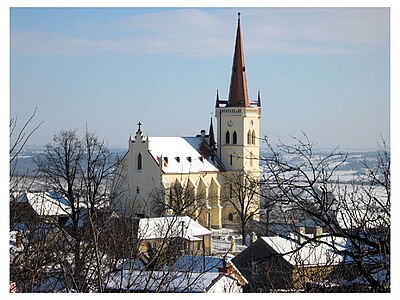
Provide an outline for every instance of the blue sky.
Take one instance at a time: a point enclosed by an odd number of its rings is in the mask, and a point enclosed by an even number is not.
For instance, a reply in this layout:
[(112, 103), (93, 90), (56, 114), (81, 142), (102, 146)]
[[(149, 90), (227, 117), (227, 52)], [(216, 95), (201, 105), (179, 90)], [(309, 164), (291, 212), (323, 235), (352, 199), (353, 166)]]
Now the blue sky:
[(136, 131), (138, 120), (143, 124), (144, 133), (153, 136), (190, 136), (208, 128), (217, 88), (221, 98), (227, 98), (238, 10), (242, 12), (242, 29), (249, 94), (250, 98), (255, 99), (260, 89), (263, 109), (261, 132), (274, 142), (278, 137), (289, 142), (289, 135), (300, 136), (303, 130), (318, 147), (340, 147), (346, 149), (374, 149), (382, 137), (389, 142), (390, 112), (390, 50), (389, 9), (384, 8), (144, 8), (12, 8), (10, 16), (10, 114), (24, 120), (37, 106), (37, 119), (46, 121), (30, 140), (30, 144), (41, 145), (49, 141), (57, 131), (76, 127), (82, 133), (86, 124), (112, 147), (127, 147), (128, 136)]

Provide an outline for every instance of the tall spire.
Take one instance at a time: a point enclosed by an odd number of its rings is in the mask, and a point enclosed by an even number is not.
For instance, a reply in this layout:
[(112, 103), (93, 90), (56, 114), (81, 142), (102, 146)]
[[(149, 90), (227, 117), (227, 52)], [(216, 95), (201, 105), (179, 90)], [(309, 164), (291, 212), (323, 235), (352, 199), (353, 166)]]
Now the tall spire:
[(231, 78), (228, 102), (226, 106), (231, 107), (249, 107), (248, 93), (247, 88), (247, 84), (245, 70), (244, 57), (240, 24), (240, 11), (238, 14), (238, 21), (235, 46), (233, 61)]
[(261, 109), (261, 103), (260, 90), (258, 90), (258, 96), (257, 103), (257, 107), (260, 107)]
[(216, 102), (215, 107), (218, 108), (219, 106), (219, 98), (218, 89), (217, 91), (216, 98)]

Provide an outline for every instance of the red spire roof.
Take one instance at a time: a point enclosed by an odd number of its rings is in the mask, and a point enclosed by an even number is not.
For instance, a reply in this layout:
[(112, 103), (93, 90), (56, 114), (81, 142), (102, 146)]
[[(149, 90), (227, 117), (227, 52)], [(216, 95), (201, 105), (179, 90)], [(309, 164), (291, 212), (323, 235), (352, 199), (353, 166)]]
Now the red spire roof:
[(249, 103), (246, 78), (244, 60), (244, 56), (243, 49), (241, 32), (240, 27), (240, 11), (238, 14), (238, 21), (236, 38), (235, 49), (233, 60), (231, 79), (230, 86), (228, 102), (226, 106), (229, 107), (249, 107)]

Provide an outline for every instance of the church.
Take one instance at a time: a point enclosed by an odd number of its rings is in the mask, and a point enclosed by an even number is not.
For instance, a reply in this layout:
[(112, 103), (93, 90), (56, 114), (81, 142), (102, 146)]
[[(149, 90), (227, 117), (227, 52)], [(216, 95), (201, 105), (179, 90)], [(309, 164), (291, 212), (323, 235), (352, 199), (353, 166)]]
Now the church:
[[(202, 225), (209, 228), (239, 228), (240, 220), (235, 198), (237, 194), (233, 192), (237, 185), (241, 186), (241, 179), (235, 181), (231, 178), (240, 178), (241, 173), (256, 179), (260, 177), (259, 161), (261, 104), (260, 93), (256, 101), (251, 101), (248, 96), (241, 28), (240, 13), (238, 13), (237, 28), (228, 100), (221, 100), (217, 92), (215, 104), (215, 128), (211, 117), (208, 133), (204, 130), (192, 137), (155, 137), (146, 135), (139, 121), (136, 133), (129, 138), (129, 149), (118, 165), (113, 188), (118, 191), (112, 203), (113, 209), (118, 213), (126, 215), (131, 214), (141, 217), (155, 217), (169, 215), (187, 215), (196, 220)], [(255, 212), (259, 209), (259, 194), (253, 193), (250, 200), (250, 211)]]

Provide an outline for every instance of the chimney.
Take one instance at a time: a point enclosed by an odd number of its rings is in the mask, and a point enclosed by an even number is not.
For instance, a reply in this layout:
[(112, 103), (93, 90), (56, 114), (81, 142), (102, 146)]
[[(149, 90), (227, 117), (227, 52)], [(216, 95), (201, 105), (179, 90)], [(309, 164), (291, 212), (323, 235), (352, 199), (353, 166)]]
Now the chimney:
[(206, 132), (203, 128), (203, 130), (201, 130), (201, 137), (203, 137), (204, 139)]
[(227, 264), (226, 257), (222, 257), (224, 258), (221, 258), (222, 263), (222, 267), (217, 267), (218, 271), (221, 273), (228, 273), (227, 266)]
[(257, 236), (255, 232), (251, 232), (250, 237), (250, 243), (252, 244), (257, 241)]
[(320, 226), (316, 226), (314, 232), (314, 236), (318, 236), (317, 237), (322, 235), (323, 233), (323, 228)]
[(234, 237), (232, 235), (231, 240), (230, 252), (233, 254), (236, 252), (236, 241)]
[(302, 227), (298, 227), (298, 240), (299, 244), (302, 244), (305, 240), (303, 236), (303, 234), (304, 236), (306, 231), (304, 226), (300, 226)]

